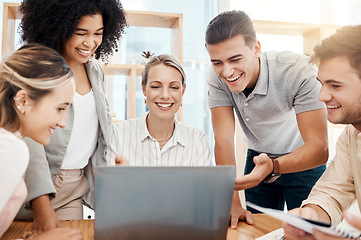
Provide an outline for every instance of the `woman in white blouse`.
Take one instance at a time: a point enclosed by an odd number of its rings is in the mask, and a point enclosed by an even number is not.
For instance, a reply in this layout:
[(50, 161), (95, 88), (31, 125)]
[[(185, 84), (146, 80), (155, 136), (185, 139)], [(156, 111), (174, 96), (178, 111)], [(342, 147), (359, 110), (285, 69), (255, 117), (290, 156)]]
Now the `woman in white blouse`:
[[(23, 177), (29, 162), (29, 150), (22, 137), (28, 137), (41, 144), (45, 145), (49, 143), (52, 134), (56, 127), (65, 128), (67, 116), (67, 109), (73, 99), (74, 89), (73, 74), (61, 56), (52, 49), (36, 44), (28, 44), (23, 46), (0, 63), (0, 194), (0, 238), (10, 225), (27, 195), (27, 189)], [(46, 239), (75, 239), (82, 239), (81, 231), (64, 228), (57, 228), (43, 234), (29, 234), (30, 238), (35, 240)]]
[(208, 166), (213, 165), (211, 158), (208, 142), (204, 132), (200, 130), (186, 125), (175, 118), (176, 113), (182, 105), (183, 96), (186, 88), (185, 79), (185, 74), (180, 64), (174, 57), (164, 54), (151, 58), (145, 66), (142, 78), (142, 88), (149, 111), (139, 118), (122, 121), (113, 124), (112, 149), (113, 153), (110, 157), (114, 161), (116, 155), (116, 163), (119, 164), (134, 166)]

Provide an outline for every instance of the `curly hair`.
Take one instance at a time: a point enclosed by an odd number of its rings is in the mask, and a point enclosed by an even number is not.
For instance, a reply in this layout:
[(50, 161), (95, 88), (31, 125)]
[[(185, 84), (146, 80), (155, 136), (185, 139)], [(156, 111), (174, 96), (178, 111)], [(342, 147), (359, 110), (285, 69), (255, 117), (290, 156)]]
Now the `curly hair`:
[(24, 0), (20, 6), (20, 11), (23, 15), (20, 26), (22, 40), (26, 43), (35, 42), (50, 47), (62, 55), (62, 45), (63, 41), (70, 38), (73, 34), (82, 16), (87, 15), (94, 15), (99, 12), (102, 15), (104, 27), (102, 43), (95, 52), (95, 58), (100, 59), (107, 64), (109, 58), (118, 47), (120, 38), (125, 32), (125, 28), (128, 26), (126, 20), (122, 5), (119, 0)]

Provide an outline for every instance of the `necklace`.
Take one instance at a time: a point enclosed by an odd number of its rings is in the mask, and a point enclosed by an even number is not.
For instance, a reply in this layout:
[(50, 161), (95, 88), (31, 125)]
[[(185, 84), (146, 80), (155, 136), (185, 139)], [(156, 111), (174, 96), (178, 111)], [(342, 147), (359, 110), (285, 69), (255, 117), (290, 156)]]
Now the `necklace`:
[(171, 135), (165, 139), (161, 140), (157, 140), (159, 139), (156, 140), (160, 143), (162, 142), (166, 142), (173, 136)]
[(158, 139), (158, 138), (154, 136), (156, 135), (152, 133), (149, 126), (149, 116), (148, 114), (146, 121), (147, 126), (149, 134), (150, 134), (152, 138), (156, 139), (159, 144), (160, 148), (162, 149), (162, 148), (169, 140), (173, 135), (174, 130), (175, 126), (173, 121), (172, 128), (167, 130), (169, 131), (167, 132), (166, 133), (166, 137), (163, 139)]
[(157, 140), (159, 144), (160, 147), (163, 147), (169, 140), (172, 136), (173, 135), (170, 136), (167, 138), (163, 140)]
[(152, 137), (156, 139), (159, 144), (160, 147), (162, 148), (169, 140), (172, 136), (173, 135), (173, 131), (170, 132), (169, 136), (163, 139), (159, 139), (155, 138), (153, 134), (149, 131), (149, 133)]

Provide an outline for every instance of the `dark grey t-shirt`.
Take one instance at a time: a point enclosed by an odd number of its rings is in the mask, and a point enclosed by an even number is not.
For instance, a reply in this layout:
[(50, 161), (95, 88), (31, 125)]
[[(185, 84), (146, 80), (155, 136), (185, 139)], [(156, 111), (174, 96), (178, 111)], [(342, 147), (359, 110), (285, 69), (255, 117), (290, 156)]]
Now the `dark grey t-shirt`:
[(226, 83), (221, 80), (211, 68), (208, 80), (209, 89), (208, 94), (209, 108), (225, 106), (233, 106), (238, 117), (241, 126), (245, 134), (246, 142), (249, 148), (257, 151), (278, 154), (290, 153), (299, 147), (304, 143), (299, 131), (296, 119), (296, 114), (326, 107), (323, 103), (318, 100), (320, 88), (320, 83), (316, 80), (317, 70), (314, 65), (309, 64), (307, 56), (290, 52), (265, 52), (260, 54), (260, 72), (258, 80), (252, 93), (247, 97), (242, 93), (232, 93), (229, 89)]

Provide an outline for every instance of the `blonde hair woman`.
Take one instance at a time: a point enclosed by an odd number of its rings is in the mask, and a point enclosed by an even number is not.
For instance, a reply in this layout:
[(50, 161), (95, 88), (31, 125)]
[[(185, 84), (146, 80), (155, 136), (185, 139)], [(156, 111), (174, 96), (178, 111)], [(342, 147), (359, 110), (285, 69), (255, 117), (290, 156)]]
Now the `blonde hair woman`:
[[(28, 137), (43, 145), (48, 144), (51, 136), (56, 127), (64, 128), (66, 124), (67, 109), (73, 99), (74, 91), (74, 84), (72, 78), (72, 73), (62, 57), (52, 49), (36, 44), (29, 44), (22, 47), (4, 60), (0, 65), (0, 181), (0, 237), (8, 228), (26, 197), (27, 191), (24, 181), (22, 177), (29, 163), (29, 151), (22, 138)], [(82, 239), (80, 231), (63, 228), (59, 228), (47, 233), (39, 235), (32, 239)]]
[(208, 142), (204, 132), (200, 130), (186, 125), (178, 121), (175, 116), (180, 107), (181, 107), (186, 86), (185, 82), (186, 78), (182, 66), (174, 57), (164, 54), (151, 58), (146, 65), (142, 77), (142, 88), (146, 103), (149, 111), (140, 118), (127, 120), (113, 124), (113, 132), (112, 147), (114, 152), (112, 157), (114, 160), (114, 154), (118, 154), (116, 161), (123, 164), (127, 164), (135, 166), (208, 166), (212, 164)]

